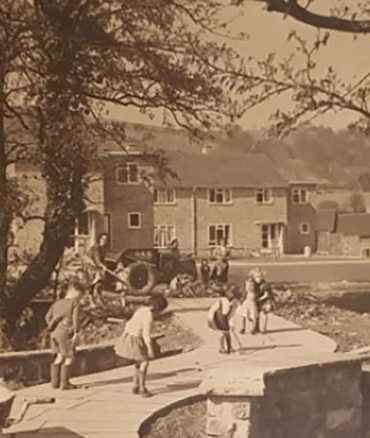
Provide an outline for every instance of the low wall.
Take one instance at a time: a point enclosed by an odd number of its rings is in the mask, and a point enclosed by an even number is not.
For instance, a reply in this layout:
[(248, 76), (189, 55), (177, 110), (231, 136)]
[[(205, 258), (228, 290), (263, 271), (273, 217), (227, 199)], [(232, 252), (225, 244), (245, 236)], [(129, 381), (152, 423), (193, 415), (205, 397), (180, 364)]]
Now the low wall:
[[(370, 396), (362, 396), (364, 386), (360, 360), (347, 360), (343, 359), (304, 365), (286, 369), (269, 370), (263, 367), (248, 370), (248, 366), (214, 370), (201, 385), (202, 392), (208, 396), (208, 402), (206, 432), (208, 436), (227, 438), (359, 438), (366, 427), (365, 422), (370, 422), (363, 413), (364, 406), (370, 406)], [(369, 438), (370, 434), (362, 437)], [(366, 380), (367, 386), (370, 380)]]
[[(50, 363), (54, 360), (54, 356), (50, 350), (42, 350), (38, 351), (28, 351), (0, 354), (0, 377), (6, 381), (13, 380), (18, 382), (37, 383), (48, 381), (50, 377)], [(113, 342), (104, 344), (78, 347), (72, 373), (76, 376), (103, 371), (122, 366), (129, 365), (129, 362), (121, 359), (116, 356), (113, 348)]]

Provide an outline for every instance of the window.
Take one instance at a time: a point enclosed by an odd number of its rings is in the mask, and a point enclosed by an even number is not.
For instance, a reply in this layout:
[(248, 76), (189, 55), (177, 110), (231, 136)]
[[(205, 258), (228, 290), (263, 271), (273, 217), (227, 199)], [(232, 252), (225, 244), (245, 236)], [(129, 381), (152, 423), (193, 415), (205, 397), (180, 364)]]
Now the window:
[(119, 184), (137, 184), (139, 181), (139, 169), (137, 164), (131, 163), (129, 163), (124, 166), (118, 167), (116, 171), (116, 179)]
[(300, 233), (303, 234), (309, 234), (310, 232), (310, 224), (306, 223), (301, 223), (299, 227)]
[(154, 246), (157, 248), (167, 248), (173, 239), (174, 240), (176, 237), (176, 233), (175, 226), (173, 225), (159, 225), (154, 227)]
[(141, 214), (139, 213), (133, 212), (128, 214), (128, 227), (131, 229), (137, 229), (141, 228)]
[(259, 204), (268, 204), (272, 202), (272, 193), (271, 189), (258, 189), (256, 192), (256, 203)]
[(173, 189), (155, 189), (154, 194), (154, 203), (157, 204), (175, 204), (176, 200), (175, 195), (175, 190)]
[(210, 189), (208, 192), (208, 199), (210, 204), (230, 204), (231, 202), (231, 196), (232, 194), (230, 189)]
[(225, 225), (221, 224), (223, 225), (210, 225), (209, 228), (209, 246), (214, 246), (218, 245), (221, 239), (225, 239), (228, 244), (230, 244), (231, 236), (231, 226), (229, 225)]
[(307, 189), (293, 189), (292, 196), (292, 200), (294, 204), (306, 204), (308, 201), (308, 194)]

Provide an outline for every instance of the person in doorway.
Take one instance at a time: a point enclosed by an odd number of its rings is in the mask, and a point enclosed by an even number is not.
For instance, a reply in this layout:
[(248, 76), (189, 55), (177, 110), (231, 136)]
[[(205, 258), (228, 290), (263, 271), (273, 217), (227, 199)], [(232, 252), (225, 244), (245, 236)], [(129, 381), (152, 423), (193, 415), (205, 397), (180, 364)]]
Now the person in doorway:
[(222, 354), (229, 354), (233, 351), (231, 335), (234, 329), (234, 318), (235, 312), (239, 303), (239, 293), (238, 289), (235, 285), (231, 285), (225, 292), (225, 295), (215, 302), (210, 309), (208, 315), (208, 326), (212, 329), (220, 332), (220, 345), (219, 352)]
[(109, 236), (106, 232), (99, 235), (96, 243), (92, 246), (88, 252), (89, 265), (90, 267), (92, 280), (89, 293), (90, 303), (91, 307), (95, 308), (97, 304), (97, 300), (101, 300), (103, 283), (107, 269), (105, 263), (106, 256), (109, 249)]
[(80, 301), (85, 291), (85, 287), (78, 276), (73, 276), (68, 282), (67, 289), (65, 297), (54, 302), (47, 313), (45, 319), (48, 330), (51, 334), (51, 341), (52, 351), (57, 355), (51, 367), (51, 386), (54, 388), (59, 388), (63, 390), (72, 389), (76, 387), (70, 383), (71, 366), (73, 362), (80, 329)]
[(127, 323), (123, 333), (117, 341), (114, 348), (117, 355), (125, 359), (130, 360), (135, 362), (135, 371), (133, 381), (133, 394), (139, 394), (144, 397), (149, 397), (152, 395), (146, 387), (146, 378), (150, 360), (154, 358), (153, 344), (151, 337), (151, 327), (154, 317), (164, 311), (168, 305), (166, 298), (160, 294), (152, 294), (150, 300), (149, 305), (141, 307), (136, 311), (132, 317)]

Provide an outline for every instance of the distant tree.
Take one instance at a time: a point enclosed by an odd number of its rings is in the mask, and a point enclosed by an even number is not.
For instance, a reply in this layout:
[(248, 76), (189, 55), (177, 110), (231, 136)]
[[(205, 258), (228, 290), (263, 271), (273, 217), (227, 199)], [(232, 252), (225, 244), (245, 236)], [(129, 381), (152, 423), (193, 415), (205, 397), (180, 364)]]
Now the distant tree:
[(360, 192), (354, 192), (350, 195), (349, 202), (349, 203), (354, 213), (364, 213), (368, 210), (366, 208), (366, 203), (363, 194)]
[(370, 192), (370, 172), (364, 172), (359, 175), (358, 179), (359, 185), (360, 183), (361, 189), (365, 192)]
[(333, 210), (338, 211), (340, 208), (339, 203), (335, 201), (329, 200), (324, 200), (319, 203), (317, 207), (318, 210)]

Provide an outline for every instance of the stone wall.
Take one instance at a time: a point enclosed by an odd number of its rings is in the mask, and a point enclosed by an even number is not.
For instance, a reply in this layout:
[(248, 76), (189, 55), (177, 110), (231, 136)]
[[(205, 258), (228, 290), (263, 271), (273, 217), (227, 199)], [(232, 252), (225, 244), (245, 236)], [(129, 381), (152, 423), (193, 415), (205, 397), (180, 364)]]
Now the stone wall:
[[(232, 368), (215, 370), (206, 378), (201, 387), (203, 393), (208, 396), (207, 436), (224, 438), (360, 438), (361, 430), (367, 426), (362, 424), (363, 397), (361, 392), (363, 388), (361, 364), (359, 360), (346, 360), (342, 359), (298, 366), (287, 369), (270, 370), (265, 366), (248, 370), (248, 365)], [(370, 397), (365, 395), (366, 406), (370, 407)]]
[[(50, 350), (43, 350), (39, 351), (28, 351), (0, 354), (0, 377), (6, 381), (12, 380), (17, 382), (38, 383), (49, 381), (50, 375), (50, 365), (54, 359), (54, 356)], [(128, 362), (120, 359), (115, 355), (113, 348), (113, 343), (108, 344), (79, 347), (73, 367), (73, 375), (76, 376), (108, 370), (116, 367), (128, 365)]]

